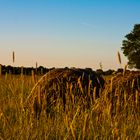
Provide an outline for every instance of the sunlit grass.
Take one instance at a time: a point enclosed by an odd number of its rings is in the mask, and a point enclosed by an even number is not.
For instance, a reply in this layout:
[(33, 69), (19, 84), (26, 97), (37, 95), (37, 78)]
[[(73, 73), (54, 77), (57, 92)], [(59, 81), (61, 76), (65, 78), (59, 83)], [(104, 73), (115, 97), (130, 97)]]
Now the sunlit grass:
[[(64, 111), (61, 103), (61, 99), (57, 102), (56, 106), (53, 106), (51, 111), (47, 114), (46, 114), (45, 110), (41, 112), (39, 119), (35, 117), (32, 113), (30, 109), (24, 107), (24, 105), (34, 85), (39, 78), (33, 72), (31, 76), (26, 76), (22, 75), (18, 76), (10, 75), (1, 75), (0, 78), (0, 139), (5, 140), (9, 140), (13, 139), (20, 140), (35, 139), (39, 140), (56, 139), (80, 139), (78, 140), (85, 139), (134, 139), (140, 139), (140, 98), (138, 90), (133, 92), (135, 93), (130, 94), (124, 91), (122, 96), (122, 88), (118, 89), (114, 92), (110, 92), (110, 88), (106, 88), (101, 94), (100, 98), (91, 97), (90, 107), (85, 107), (87, 101), (83, 98), (75, 102), (73, 95), (71, 93), (71, 97), (72, 101), (69, 100), (69, 96), (67, 93), (67, 97), (68, 102), (66, 105), (66, 110)], [(113, 91), (113, 84), (111, 80), (110, 86)], [(72, 92), (70, 87), (68, 92)], [(81, 91), (83, 90), (81, 86)]]

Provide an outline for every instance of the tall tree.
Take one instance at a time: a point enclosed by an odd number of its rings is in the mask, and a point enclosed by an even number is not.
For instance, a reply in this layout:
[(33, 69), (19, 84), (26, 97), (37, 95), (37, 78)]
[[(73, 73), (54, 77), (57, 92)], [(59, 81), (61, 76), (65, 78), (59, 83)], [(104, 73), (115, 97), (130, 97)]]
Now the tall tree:
[(128, 59), (128, 64), (130, 68), (135, 68), (140, 69), (140, 24), (135, 24), (133, 29), (130, 33), (125, 36), (126, 39), (124, 40), (123, 41), (122, 45), (124, 46), (121, 48), (124, 54)]

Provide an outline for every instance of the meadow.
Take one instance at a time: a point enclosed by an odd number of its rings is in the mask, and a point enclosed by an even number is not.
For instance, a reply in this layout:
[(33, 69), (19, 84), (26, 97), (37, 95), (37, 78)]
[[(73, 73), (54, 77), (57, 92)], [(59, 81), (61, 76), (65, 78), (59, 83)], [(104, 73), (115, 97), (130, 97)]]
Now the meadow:
[[(62, 108), (61, 100), (60, 98), (53, 108), (50, 104), (50, 111), (47, 115), (44, 109), (38, 119), (33, 114), (31, 109), (25, 106), (28, 97), (32, 89), (35, 84), (41, 77), (34, 74), (32, 76), (20, 75), (16, 75), (7, 74), (3, 75), (0, 75), (0, 140), (41, 140), (60, 139), (71, 140), (69, 139), (79, 140), (83, 139), (94, 140), (140, 140), (140, 92), (137, 90), (130, 91), (126, 90), (122, 91), (122, 88), (117, 87), (117, 90), (113, 91), (113, 79), (116, 75), (105, 76), (106, 82), (106, 86), (104, 90), (100, 94), (100, 98), (95, 98), (95, 96), (91, 96), (90, 105), (91, 106), (85, 107), (87, 102), (84, 98), (79, 100), (67, 103), (65, 112)], [(129, 84), (131, 90), (131, 86), (134, 86), (133, 83)], [(69, 100), (69, 97), (66, 98)]]

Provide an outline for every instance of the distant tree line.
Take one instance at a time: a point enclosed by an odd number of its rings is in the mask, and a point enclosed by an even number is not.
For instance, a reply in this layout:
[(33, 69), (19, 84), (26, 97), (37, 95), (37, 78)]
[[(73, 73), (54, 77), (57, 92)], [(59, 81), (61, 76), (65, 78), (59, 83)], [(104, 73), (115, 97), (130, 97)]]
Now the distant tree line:
[[(100, 75), (105, 75), (103, 76), (110, 75), (119, 73), (123, 73), (124, 71), (124, 69), (122, 68), (118, 68), (116, 71), (111, 69), (104, 71), (101, 69), (97, 69), (96, 72), (97, 73)], [(126, 71), (125, 69), (125, 72), (129, 72), (131, 71), (127, 69)]]
[(48, 69), (50, 68), (46, 68), (42, 66), (41, 66), (37, 68), (29, 67), (15, 67), (8, 65), (9, 66), (1, 65), (0, 64), (0, 68), (1, 74), (5, 75), (3, 74), (11, 74), (18, 75), (22, 74), (27, 75), (32, 75), (32, 73), (39, 75), (42, 75), (55, 68), (53, 68)]
[[(27, 75), (32, 75), (33, 73), (39, 75), (43, 75), (53, 69), (55, 69), (55, 67), (51, 68), (47, 68), (42, 66), (36, 67), (38, 68), (30, 67), (15, 67), (8, 65), (9, 66), (1, 65), (0, 63), (0, 74), (5, 75), (5, 74), (9, 74), (20, 75), (20, 74)], [(97, 69), (96, 72), (97, 74), (102, 75), (109, 75), (117, 73), (121, 73), (124, 71), (122, 70), (124, 69), (120, 68), (116, 71), (111, 69), (104, 71), (101, 69)], [(90, 68), (84, 68), (87, 70), (92, 71), (92, 69)], [(66, 69), (69, 67), (65, 67)], [(127, 71), (129, 71), (128, 69)]]

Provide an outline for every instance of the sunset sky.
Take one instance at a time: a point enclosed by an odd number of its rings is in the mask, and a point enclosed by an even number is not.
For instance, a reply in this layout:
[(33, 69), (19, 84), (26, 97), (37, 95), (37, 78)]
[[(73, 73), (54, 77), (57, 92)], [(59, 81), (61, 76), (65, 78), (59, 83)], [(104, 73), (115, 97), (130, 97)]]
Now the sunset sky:
[[(82, 67), (80, 68), (90, 67), (94, 69), (100, 68), (100, 63), (102, 63), (104, 69), (116, 69), (120, 67), (117, 57), (117, 52), (121, 51), (122, 41), (125, 35), (132, 31), (134, 24), (140, 23), (140, 0), (0, 0), (0, 64), (6, 65), (25, 66), (31, 66), (35, 67), (36, 62), (40, 65), (50, 68), (51, 67)], [(16, 56), (15, 63), (16, 64), (12, 64), (12, 52), (15, 51)], [(127, 61), (121, 52), (122, 59), (122, 66), (123, 68)]]

